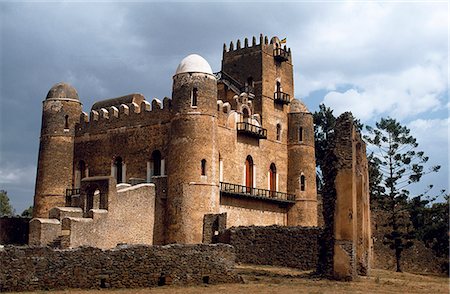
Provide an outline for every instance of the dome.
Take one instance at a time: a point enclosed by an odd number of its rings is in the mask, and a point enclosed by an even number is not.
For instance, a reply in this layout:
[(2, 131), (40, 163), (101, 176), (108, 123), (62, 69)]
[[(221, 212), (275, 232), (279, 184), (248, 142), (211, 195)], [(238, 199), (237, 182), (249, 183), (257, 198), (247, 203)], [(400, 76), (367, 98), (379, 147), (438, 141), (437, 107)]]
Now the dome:
[(293, 99), (290, 104), (290, 113), (297, 113), (304, 112), (309, 113), (309, 111), (306, 106), (302, 101), (297, 99)]
[(79, 100), (78, 94), (75, 88), (68, 84), (63, 82), (62, 82), (55, 84), (49, 91), (46, 98), (47, 99), (51, 99), (66, 98)]
[(212, 70), (209, 64), (204, 58), (199, 55), (195, 54), (191, 54), (186, 57), (182, 60), (178, 66), (175, 74), (194, 72), (201, 73), (205, 73), (212, 74)]

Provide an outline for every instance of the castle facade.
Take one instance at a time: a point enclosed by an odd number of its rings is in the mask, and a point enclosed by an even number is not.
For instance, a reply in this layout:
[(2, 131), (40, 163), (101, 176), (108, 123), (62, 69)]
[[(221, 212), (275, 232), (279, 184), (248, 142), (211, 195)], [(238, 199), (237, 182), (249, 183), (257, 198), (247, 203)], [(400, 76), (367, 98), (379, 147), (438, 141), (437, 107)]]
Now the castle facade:
[(197, 54), (189, 55), (181, 61), (173, 77), (172, 98), (148, 101), (139, 93), (96, 102), (88, 113), (83, 112), (81, 102), (75, 89), (66, 83), (60, 83), (51, 88), (44, 100), (34, 207), (34, 218), (48, 218), (52, 207), (75, 207), (81, 209), (86, 219), (90, 210), (108, 209), (94, 180), (103, 177), (111, 177), (119, 185), (127, 184), (154, 183), (155, 196), (127, 200), (128, 209), (148, 205), (137, 201), (152, 201), (150, 216), (138, 215), (144, 220), (147, 216), (153, 220), (152, 244), (185, 243), (201, 243), (205, 235), (205, 220), (212, 215), (225, 215), (224, 227), (256, 225), (317, 226), (317, 199), (315, 167), (313, 116), (301, 101), (294, 98), (293, 68), (291, 51), (274, 36), (270, 41), (261, 35), (258, 42), (254, 36), (250, 42), (246, 37), (243, 43), (224, 45), (221, 72), (213, 73), (207, 61)]

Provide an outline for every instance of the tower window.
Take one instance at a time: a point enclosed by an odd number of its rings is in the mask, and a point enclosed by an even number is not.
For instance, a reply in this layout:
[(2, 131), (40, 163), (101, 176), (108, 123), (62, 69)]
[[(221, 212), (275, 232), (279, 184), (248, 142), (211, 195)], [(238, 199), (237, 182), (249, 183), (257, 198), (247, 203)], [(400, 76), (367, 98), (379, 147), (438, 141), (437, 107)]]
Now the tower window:
[(247, 156), (245, 164), (245, 173), (246, 171), (245, 178), (245, 185), (247, 188), (247, 193), (250, 193), (251, 189), (253, 186), (253, 172), (254, 166), (252, 157), (250, 155), (248, 156)]
[(279, 141), (281, 140), (281, 124), (277, 124), (276, 129), (276, 140)]
[(249, 93), (253, 93), (254, 91), (254, 82), (252, 77), (248, 77), (247, 80), (246, 84), (245, 85), (245, 92)]
[(207, 160), (203, 159), (201, 161), (201, 174), (202, 176), (206, 176), (206, 161)]
[(300, 180), (300, 189), (301, 191), (305, 191), (305, 176), (303, 175), (301, 175)]
[(303, 142), (303, 129), (304, 128), (300, 127), (298, 129), (298, 140), (299, 142)]
[(281, 84), (278, 80), (276, 83), (276, 91), (277, 93), (281, 92)]
[[(273, 162), (270, 166), (269, 175), (269, 188), (271, 192), (275, 192), (277, 189), (277, 174), (276, 167), (274, 163)], [(272, 198), (274, 195), (275, 197), (275, 193), (271, 193)]]
[(69, 116), (67, 115), (65, 115), (65, 120), (64, 129), (69, 129)]
[(198, 90), (197, 88), (193, 88), (191, 96), (191, 106), (193, 107), (197, 107), (198, 99)]

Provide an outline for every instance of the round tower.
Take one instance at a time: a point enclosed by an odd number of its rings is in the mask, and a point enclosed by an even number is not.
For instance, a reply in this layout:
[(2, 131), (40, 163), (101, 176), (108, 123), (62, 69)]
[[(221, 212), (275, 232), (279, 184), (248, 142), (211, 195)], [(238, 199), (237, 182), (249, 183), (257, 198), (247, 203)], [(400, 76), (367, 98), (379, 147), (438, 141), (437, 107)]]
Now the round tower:
[(33, 217), (48, 217), (49, 210), (53, 207), (65, 205), (65, 189), (72, 186), (75, 123), (79, 120), (82, 109), (82, 105), (79, 99), (76, 89), (65, 83), (58, 83), (51, 88), (43, 102), (43, 110), (37, 173), (35, 191)]
[(295, 194), (296, 198), (296, 202), (290, 209), (288, 213), (288, 226), (317, 226), (317, 201), (316, 178), (315, 149), (313, 116), (301, 101), (294, 99), (290, 105), (290, 110), (288, 116), (288, 181), (287, 185), (288, 189), (288, 193)]
[(173, 79), (172, 105), (174, 116), (171, 122), (171, 128), (169, 148), (169, 159), (167, 167), (168, 175), (168, 191), (167, 202), (168, 214), (167, 243), (202, 243), (203, 219), (205, 214), (219, 212), (219, 199), (218, 150), (216, 145), (217, 139), (217, 82), (207, 61), (200, 56), (193, 54), (183, 59), (177, 69)]

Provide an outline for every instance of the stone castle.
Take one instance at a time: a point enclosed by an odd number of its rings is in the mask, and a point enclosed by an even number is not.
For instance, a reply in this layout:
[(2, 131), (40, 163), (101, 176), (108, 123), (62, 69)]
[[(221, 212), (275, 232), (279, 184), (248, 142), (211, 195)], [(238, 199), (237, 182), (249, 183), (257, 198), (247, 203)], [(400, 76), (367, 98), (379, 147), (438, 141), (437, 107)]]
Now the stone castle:
[[(199, 243), (205, 238), (204, 224), (207, 217), (222, 214), (227, 216), (216, 220), (214, 224), (227, 227), (252, 225), (317, 226), (317, 195), (316, 188), (313, 116), (301, 101), (294, 98), (293, 67), (290, 48), (286, 48), (276, 36), (269, 40), (261, 35), (258, 43), (254, 36), (250, 45), (247, 38), (243, 43), (224, 45), (221, 72), (213, 73), (207, 61), (194, 53), (182, 60), (173, 77), (172, 97), (149, 102), (139, 93), (95, 102), (88, 114), (84, 112), (76, 90), (66, 83), (59, 83), (52, 87), (43, 103), (43, 112), (34, 206), (34, 216), (39, 222), (30, 226), (38, 229), (46, 225), (60, 226), (62, 231), (68, 231), (63, 226), (74, 226), (76, 217), (95, 219), (120, 218), (128, 222), (122, 225), (130, 229), (135, 225), (141, 237), (134, 241), (148, 244)], [(125, 201), (122, 193), (144, 189), (151, 190), (152, 182), (155, 186), (154, 196), (128, 196)], [(114, 231), (122, 227), (116, 223), (108, 229)], [(114, 244), (133, 240), (118, 238)], [(133, 188), (121, 183), (140, 184)], [(68, 216), (67, 225), (61, 219)], [(84, 219), (81, 226), (89, 226)]]

